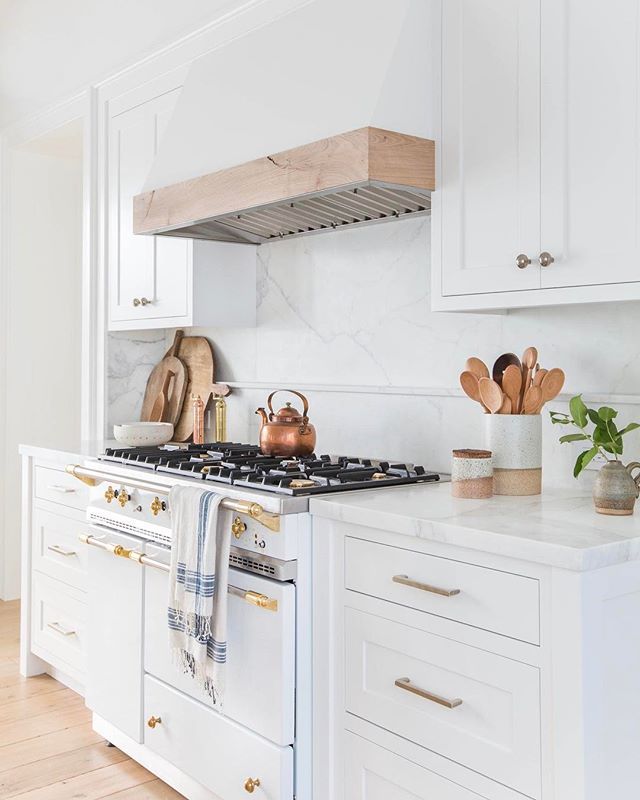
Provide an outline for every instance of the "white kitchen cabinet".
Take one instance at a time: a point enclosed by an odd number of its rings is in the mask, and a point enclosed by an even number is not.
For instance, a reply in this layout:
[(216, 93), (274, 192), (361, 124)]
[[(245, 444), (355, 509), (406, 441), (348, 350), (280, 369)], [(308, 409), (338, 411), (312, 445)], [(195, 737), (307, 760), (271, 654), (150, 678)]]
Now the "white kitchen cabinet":
[[(640, 225), (636, 199), (640, 190), (639, 147), (636, 129), (640, 94), (640, 40), (636, 0), (618, 0), (614, 6), (587, 0), (448, 0), (442, 4), (442, 29), (439, 83), (440, 107), (440, 152), (434, 210), (433, 306), (435, 310), (487, 310), (542, 305), (640, 299), (640, 272), (635, 254)], [(531, 262), (518, 269), (517, 258), (522, 253)]]
[(255, 246), (191, 240), (177, 237), (134, 235), (132, 229), (133, 197), (141, 191), (179, 97), (183, 73), (154, 81), (150, 86), (109, 101), (107, 127), (107, 261), (109, 292), (109, 329), (118, 330), (188, 326), (251, 326), (255, 324)]

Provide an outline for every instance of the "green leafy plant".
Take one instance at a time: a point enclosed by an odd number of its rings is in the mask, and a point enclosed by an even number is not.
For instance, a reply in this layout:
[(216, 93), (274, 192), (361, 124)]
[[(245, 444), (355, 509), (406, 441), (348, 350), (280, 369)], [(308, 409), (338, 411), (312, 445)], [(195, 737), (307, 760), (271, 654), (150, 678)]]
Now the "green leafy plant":
[[(581, 394), (571, 398), (569, 405), (570, 414), (564, 414), (553, 411), (549, 413), (553, 424), (571, 425), (579, 429), (580, 433), (572, 433), (561, 436), (559, 442), (564, 443), (579, 441), (588, 441), (592, 445), (578, 456), (575, 464), (573, 473), (576, 478), (599, 453), (608, 461), (618, 461), (623, 451), (623, 436), (640, 427), (639, 423), (632, 422), (619, 431), (614, 421), (619, 412), (610, 407), (604, 406), (597, 409), (588, 408), (583, 401)], [(586, 429), (590, 422), (594, 426), (590, 434)]]

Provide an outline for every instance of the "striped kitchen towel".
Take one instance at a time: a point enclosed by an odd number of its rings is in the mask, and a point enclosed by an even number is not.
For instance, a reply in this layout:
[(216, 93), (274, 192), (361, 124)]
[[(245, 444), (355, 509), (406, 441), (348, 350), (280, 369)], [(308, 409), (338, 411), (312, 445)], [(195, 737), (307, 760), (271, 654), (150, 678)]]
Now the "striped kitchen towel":
[(227, 653), (227, 611), (230, 534), (228, 526), (218, 528), (218, 512), (222, 497), (209, 491), (195, 487), (173, 486), (169, 496), (172, 525), (172, 540), (168, 611), (169, 641), (175, 663), (201, 685), (217, 706), (221, 709), (224, 693), (224, 671)]

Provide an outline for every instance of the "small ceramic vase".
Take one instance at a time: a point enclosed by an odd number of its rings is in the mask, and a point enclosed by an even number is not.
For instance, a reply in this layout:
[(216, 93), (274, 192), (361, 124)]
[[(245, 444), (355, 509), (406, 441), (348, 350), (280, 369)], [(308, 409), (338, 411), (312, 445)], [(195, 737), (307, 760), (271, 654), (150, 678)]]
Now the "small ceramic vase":
[(640, 463), (632, 462), (626, 466), (618, 461), (611, 461), (601, 468), (596, 479), (593, 492), (594, 503), (597, 512), (601, 514), (619, 516), (633, 515), (635, 502), (640, 492), (640, 475), (634, 478), (631, 473), (636, 469), (640, 470)]
[(492, 455), (490, 451), (484, 450), (477, 450), (462, 449), (453, 451), (452, 458), (451, 491), (453, 497), (471, 499), (485, 499), (493, 496), (493, 478)]
[(494, 485), (494, 494), (499, 495), (525, 496), (541, 494), (542, 482), (542, 460), (541, 415), (489, 414), (485, 416), (487, 449), (491, 450), (493, 455)]

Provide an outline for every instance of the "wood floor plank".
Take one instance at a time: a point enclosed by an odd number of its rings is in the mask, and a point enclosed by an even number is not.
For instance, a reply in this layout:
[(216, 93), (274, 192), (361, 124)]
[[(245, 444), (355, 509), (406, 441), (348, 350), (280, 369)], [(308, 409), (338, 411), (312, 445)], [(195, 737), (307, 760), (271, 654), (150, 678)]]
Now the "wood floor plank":
[(79, 707), (84, 707), (83, 698), (71, 690), (60, 686), (57, 691), (42, 695), (18, 700), (0, 707), (0, 725), (9, 722), (14, 722), (56, 710), (68, 710)]
[(180, 794), (159, 779), (156, 779), (142, 785), (108, 795), (108, 800), (185, 800), (184, 796)]
[(128, 760), (128, 756), (116, 748), (109, 748), (104, 741), (80, 749), (57, 755), (29, 764), (0, 772), (0, 796), (3, 800), (87, 773), (117, 763)]
[(19, 796), (21, 800), (79, 800), (99, 800), (120, 791), (134, 787), (154, 780), (154, 776), (134, 761), (129, 760), (95, 770), (73, 778), (52, 783), (47, 786), (23, 793)]
[(62, 731), (68, 728), (81, 724), (90, 720), (90, 712), (82, 705), (66, 710), (59, 710), (35, 716), (25, 720), (0, 724), (0, 747), (10, 744), (57, 731)]
[(91, 722), (87, 720), (80, 724), (61, 731), (56, 731), (0, 747), (0, 772), (20, 766), (34, 763), (44, 759), (100, 742), (104, 741), (102, 736), (92, 730)]
[(0, 710), (3, 705), (38, 695), (54, 692), (64, 688), (62, 685), (48, 675), (42, 675), (27, 679), (17, 675), (16, 681), (4, 686), (0, 678)]

